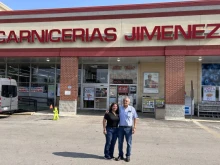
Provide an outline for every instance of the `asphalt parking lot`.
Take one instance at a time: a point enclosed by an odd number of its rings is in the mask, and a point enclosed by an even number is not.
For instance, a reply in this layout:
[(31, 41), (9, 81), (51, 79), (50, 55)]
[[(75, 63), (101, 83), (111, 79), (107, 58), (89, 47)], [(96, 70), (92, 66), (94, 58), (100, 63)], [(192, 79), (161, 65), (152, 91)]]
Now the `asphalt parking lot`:
[[(197, 120), (177, 121), (167, 121), (141, 117), (138, 122), (137, 132), (133, 137), (133, 144), (131, 162), (128, 163), (123, 161), (117, 162), (112, 160), (108, 161), (103, 159), (103, 149), (105, 141), (102, 131), (102, 116), (98, 115), (78, 115), (74, 117), (61, 117), (59, 121), (52, 121), (52, 116), (44, 115), (14, 115), (10, 116), (0, 116), (0, 144), (1, 148), (0, 153), (0, 164), (5, 165), (93, 165), (112, 164), (153, 165), (220, 165), (220, 121), (201, 121)], [(118, 154), (116, 143), (115, 156)]]

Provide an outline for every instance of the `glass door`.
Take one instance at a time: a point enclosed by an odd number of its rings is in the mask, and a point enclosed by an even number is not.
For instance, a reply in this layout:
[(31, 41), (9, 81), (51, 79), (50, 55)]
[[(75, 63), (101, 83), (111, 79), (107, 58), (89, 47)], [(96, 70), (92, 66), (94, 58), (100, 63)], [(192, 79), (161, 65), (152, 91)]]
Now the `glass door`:
[(83, 87), (83, 108), (87, 108), (94, 109), (95, 101), (95, 96), (94, 98), (95, 94), (95, 87), (88, 86), (90, 87)]
[(108, 88), (107, 86), (99, 85), (89, 86), (83, 86), (83, 95), (82, 100), (83, 98), (82, 104), (83, 102), (83, 108), (86, 109), (104, 110), (106, 110), (108, 106)]
[(106, 110), (107, 106), (107, 101), (108, 103), (107, 97), (108, 99), (107, 95), (108, 97), (108, 88), (106, 87), (96, 87), (95, 96), (95, 109)]

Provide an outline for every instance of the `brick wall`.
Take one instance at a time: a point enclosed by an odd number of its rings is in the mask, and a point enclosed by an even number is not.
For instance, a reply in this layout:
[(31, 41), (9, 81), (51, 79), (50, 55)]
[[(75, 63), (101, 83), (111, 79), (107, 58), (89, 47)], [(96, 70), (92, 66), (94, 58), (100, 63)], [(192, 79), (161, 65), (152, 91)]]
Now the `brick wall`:
[(166, 56), (165, 65), (165, 98), (166, 104), (177, 104), (184, 105), (185, 103), (185, 94), (184, 96), (185, 90), (185, 56)]
[[(76, 57), (61, 57), (61, 72), (60, 89), (60, 100), (65, 101), (72, 101), (77, 100), (78, 92), (78, 58)], [(65, 95), (65, 91), (71, 91), (71, 95)], [(71, 89), (68, 89), (68, 86), (71, 86)]]

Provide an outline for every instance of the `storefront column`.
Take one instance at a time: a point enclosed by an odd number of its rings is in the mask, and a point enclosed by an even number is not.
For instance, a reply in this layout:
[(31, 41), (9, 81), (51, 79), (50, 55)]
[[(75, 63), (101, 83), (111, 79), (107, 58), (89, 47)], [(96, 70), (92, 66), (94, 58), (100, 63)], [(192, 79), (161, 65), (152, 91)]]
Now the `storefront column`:
[(77, 105), (78, 87), (78, 58), (76, 57), (61, 57), (61, 70), (60, 89), (60, 96), (59, 107), (60, 115), (75, 115), (77, 111)]
[(166, 56), (165, 65), (165, 101), (166, 105), (165, 110), (165, 119), (169, 120), (170, 119), (184, 119), (185, 117), (185, 113), (184, 109), (185, 99), (184, 95), (185, 91), (185, 56), (181, 55), (182, 56), (176, 56), (172, 55), (174, 56)]

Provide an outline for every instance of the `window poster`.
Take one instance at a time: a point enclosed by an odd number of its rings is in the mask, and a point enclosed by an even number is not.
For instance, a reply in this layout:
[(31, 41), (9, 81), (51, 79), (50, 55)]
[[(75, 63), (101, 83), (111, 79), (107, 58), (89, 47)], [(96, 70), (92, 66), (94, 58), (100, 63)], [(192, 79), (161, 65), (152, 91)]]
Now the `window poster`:
[(159, 73), (147, 72), (145, 72), (144, 75), (144, 80), (143, 85), (144, 83), (143, 92), (144, 93), (159, 93), (159, 86), (158, 88), (159, 84), (158, 86), (159, 82)]
[(203, 89), (203, 100), (206, 101), (216, 101), (216, 87), (214, 86), (204, 86)]
[(94, 100), (94, 96), (95, 88), (87, 87), (85, 87), (84, 90), (84, 100)]

